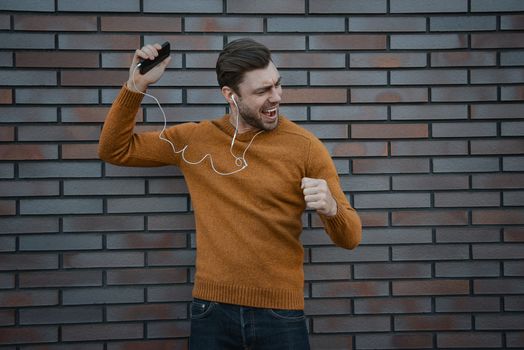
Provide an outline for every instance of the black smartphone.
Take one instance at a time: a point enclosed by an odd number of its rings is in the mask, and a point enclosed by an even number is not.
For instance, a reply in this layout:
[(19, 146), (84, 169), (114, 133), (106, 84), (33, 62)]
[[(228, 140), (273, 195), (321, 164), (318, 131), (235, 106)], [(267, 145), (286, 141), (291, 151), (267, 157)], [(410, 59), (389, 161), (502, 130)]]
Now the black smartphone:
[(168, 57), (169, 57), (170, 53), (170, 43), (166, 41), (166, 42), (163, 43), (161, 48), (158, 52), (158, 56), (154, 59), (153, 60), (147, 59), (141, 61), (140, 63), (140, 67), (139, 68), (140, 74), (144, 74), (146, 73), (157, 65)]

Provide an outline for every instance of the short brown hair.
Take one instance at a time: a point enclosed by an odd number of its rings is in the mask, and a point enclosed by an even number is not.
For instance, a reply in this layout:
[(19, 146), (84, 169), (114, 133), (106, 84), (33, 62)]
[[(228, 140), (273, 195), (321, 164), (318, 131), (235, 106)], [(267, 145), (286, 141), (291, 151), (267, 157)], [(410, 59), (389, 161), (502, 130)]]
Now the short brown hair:
[(244, 38), (233, 41), (225, 46), (218, 58), (216, 65), (216, 71), (218, 83), (221, 88), (225, 86), (229, 87), (238, 93), (238, 85), (244, 80), (244, 74), (250, 71), (258, 69), (266, 68), (269, 64), (271, 60), (271, 53), (267, 47), (251, 39)]

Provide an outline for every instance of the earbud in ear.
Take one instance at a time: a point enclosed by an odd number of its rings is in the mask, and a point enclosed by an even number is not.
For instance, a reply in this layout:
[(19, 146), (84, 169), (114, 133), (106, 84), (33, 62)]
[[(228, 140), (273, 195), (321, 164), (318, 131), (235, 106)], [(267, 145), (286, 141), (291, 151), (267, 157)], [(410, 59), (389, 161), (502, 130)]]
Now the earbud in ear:
[(231, 99), (234, 100), (232, 101), (236, 103), (235, 95), (231, 95)]

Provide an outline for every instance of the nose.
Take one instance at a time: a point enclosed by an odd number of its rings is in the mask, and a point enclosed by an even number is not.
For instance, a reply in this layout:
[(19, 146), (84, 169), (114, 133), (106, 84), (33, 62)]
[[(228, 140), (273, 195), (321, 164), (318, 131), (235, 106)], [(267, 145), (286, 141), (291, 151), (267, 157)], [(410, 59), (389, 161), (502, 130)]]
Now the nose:
[(272, 103), (279, 103), (281, 100), (282, 91), (281, 87), (273, 87), (271, 90), (271, 95), (269, 101)]

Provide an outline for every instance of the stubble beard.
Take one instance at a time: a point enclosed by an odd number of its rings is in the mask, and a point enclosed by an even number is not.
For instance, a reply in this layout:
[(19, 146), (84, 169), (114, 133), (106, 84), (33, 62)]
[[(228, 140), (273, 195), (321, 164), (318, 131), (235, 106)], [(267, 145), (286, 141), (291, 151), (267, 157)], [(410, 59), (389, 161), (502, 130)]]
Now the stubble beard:
[[(275, 122), (268, 123), (264, 122), (264, 121), (260, 115), (261, 113), (258, 111), (254, 111), (246, 107), (242, 104), (239, 104), (239, 113), (240, 117), (244, 122), (258, 130), (270, 131), (274, 129), (278, 126), (279, 121), (278, 117)], [(278, 115), (278, 109), (277, 112)]]

